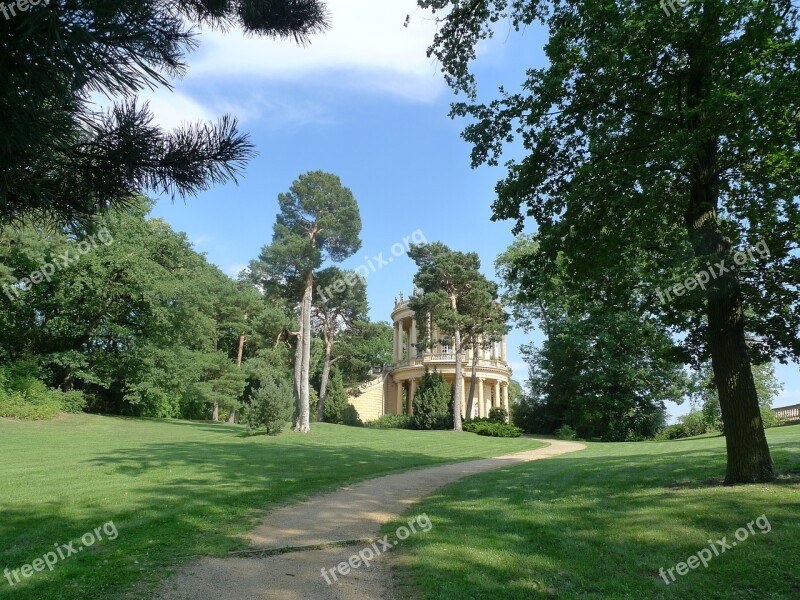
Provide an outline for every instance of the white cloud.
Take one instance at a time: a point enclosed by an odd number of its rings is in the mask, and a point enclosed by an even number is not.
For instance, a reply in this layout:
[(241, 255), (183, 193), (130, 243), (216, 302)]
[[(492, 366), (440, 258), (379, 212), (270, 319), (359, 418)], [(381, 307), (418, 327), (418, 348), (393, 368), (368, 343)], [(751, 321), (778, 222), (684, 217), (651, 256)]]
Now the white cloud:
[(223, 269), (224, 273), (233, 278), (238, 278), (240, 272), (247, 268), (247, 265), (238, 263), (234, 263), (229, 265)]
[(201, 121), (205, 122), (214, 120), (224, 113), (219, 113), (195, 100), (182, 92), (160, 89), (153, 92), (149, 91), (139, 95), (139, 103), (147, 101), (158, 125), (168, 129), (173, 129), (185, 124)]
[[(272, 128), (333, 123), (334, 119), (327, 107), (326, 94), (332, 90), (342, 90), (348, 93), (379, 94), (414, 102), (433, 102), (446, 88), (437, 66), (425, 53), (435, 34), (435, 21), (418, 11), (415, 0), (327, 0), (331, 16), (331, 28), (327, 32), (315, 35), (308, 46), (302, 47), (292, 41), (245, 35), (242, 31), (205, 31), (200, 34), (198, 50), (188, 57), (188, 71), (185, 80), (173, 81), (174, 91), (163, 88), (139, 93), (139, 102), (149, 101), (157, 125), (170, 129), (189, 123), (214, 121), (225, 113), (235, 115), (242, 124), (257, 122)], [(303, 83), (303, 90), (286, 93), (285, 84), (297, 85)], [(111, 102), (97, 94), (94, 98), (99, 106), (108, 107)], [(403, 26), (407, 14), (412, 14), (409, 27)], [(265, 84), (273, 84), (284, 89), (264, 89)]]
[(523, 361), (511, 361), (508, 363), (512, 371), (515, 379), (519, 381), (527, 377), (528, 369), (528, 364)]
[[(341, 85), (357, 87), (362, 90), (387, 93), (416, 101), (433, 101), (444, 88), (443, 82), (433, 61), (426, 56), (426, 50), (433, 38), (435, 27), (434, 21), (418, 12), (414, 0), (327, 0), (331, 16), (331, 29), (312, 38), (310, 46), (302, 47), (291, 41), (244, 35), (239, 31), (220, 32), (212, 31), (202, 33), (200, 41), (200, 50), (190, 58), (190, 76), (194, 78), (247, 76), (284, 81), (308, 80), (309, 75), (335, 74), (337, 82)], [(402, 26), (409, 12), (412, 16), (409, 27)]]

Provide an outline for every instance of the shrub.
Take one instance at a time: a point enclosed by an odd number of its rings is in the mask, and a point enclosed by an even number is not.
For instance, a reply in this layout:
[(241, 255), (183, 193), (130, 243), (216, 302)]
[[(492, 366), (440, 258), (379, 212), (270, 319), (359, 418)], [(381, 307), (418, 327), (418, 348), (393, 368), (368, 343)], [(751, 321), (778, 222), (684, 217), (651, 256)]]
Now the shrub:
[[(344, 413), (348, 405), (347, 394), (344, 387), (341, 374), (337, 368), (332, 369), (326, 392), (325, 407), (324, 405), (323, 416), (325, 422), (332, 423), (342, 424)], [(312, 404), (312, 409), (315, 408)]]
[(556, 430), (556, 435), (558, 439), (565, 440), (575, 440), (577, 437), (577, 432), (573, 428), (566, 424), (563, 424), (560, 428)]
[(520, 437), (524, 431), (521, 428), (508, 424), (484, 418), (463, 421), (463, 430), (481, 435), (495, 437)]
[(376, 420), (365, 422), (365, 426), (370, 428), (387, 429), (412, 429), (413, 425), (412, 418), (407, 415), (386, 414)]
[(708, 431), (708, 426), (706, 418), (702, 411), (693, 408), (688, 414), (679, 417), (679, 421), (683, 426), (687, 436), (694, 436), (703, 434)]
[(502, 407), (494, 407), (489, 410), (488, 420), (492, 421), (505, 423), (508, 417), (508, 412)]
[(662, 429), (654, 438), (659, 441), (677, 439), (688, 437), (688, 434), (684, 425), (679, 423), (677, 424), (669, 425)]
[[(28, 420), (38, 420), (51, 419), (61, 413), (65, 406), (73, 407), (78, 404), (77, 398), (82, 396), (82, 392), (71, 392), (66, 394), (56, 389), (48, 388), (43, 382), (38, 379), (39, 373), (37, 367), (31, 362), (19, 362), (0, 367), (0, 417), (9, 417)], [(80, 403), (81, 411), (84, 405)]]
[(431, 373), (426, 368), (413, 402), (413, 423), (416, 428), (424, 430), (439, 429), (446, 429), (452, 426), (450, 417), (451, 391), (450, 386), (439, 372), (435, 370)]
[(0, 417), (8, 417), (29, 420), (42, 420), (51, 419), (58, 415), (61, 411), (61, 405), (57, 397), (53, 398), (37, 397), (34, 402), (24, 393), (17, 391), (7, 391), (0, 389)]
[(291, 419), (293, 412), (293, 392), (291, 386), (279, 378), (262, 380), (260, 387), (252, 392), (250, 405), (246, 412), (245, 421), (251, 431), (257, 430), (263, 427), (268, 434), (279, 434)]
[(344, 410), (342, 412), (342, 424), (350, 426), (363, 426), (363, 423), (360, 418), (359, 414), (357, 410), (353, 405), (348, 403)]
[(61, 397), (61, 410), (66, 413), (78, 414), (84, 412), (87, 404), (87, 399), (82, 391), (74, 390), (63, 393)]
[(782, 425), (783, 421), (778, 418), (775, 413), (771, 408), (766, 406), (760, 407), (762, 420), (765, 428), (770, 428)]

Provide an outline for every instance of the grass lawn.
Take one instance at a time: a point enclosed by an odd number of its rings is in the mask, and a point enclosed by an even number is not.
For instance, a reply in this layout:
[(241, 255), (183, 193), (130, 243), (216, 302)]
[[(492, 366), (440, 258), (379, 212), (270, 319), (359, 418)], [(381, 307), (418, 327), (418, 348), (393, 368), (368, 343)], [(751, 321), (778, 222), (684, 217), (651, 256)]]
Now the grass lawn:
[(276, 437), (246, 436), (241, 426), (78, 415), (45, 422), (0, 421), (0, 571), (18, 569), (71, 540), (78, 551), (81, 536), (112, 520), (119, 536), (114, 540), (105, 539), (75, 554), (57, 562), (52, 571), (37, 572), (13, 587), (0, 575), (0, 598), (43, 600), (109, 598), (150, 598), (151, 589), (184, 557), (196, 555), (221, 555), (244, 544), (236, 535), (251, 529), (265, 509), (355, 481), (395, 471), (446, 462), (492, 456), (538, 447), (537, 443), (524, 439), (497, 439), (468, 434), (365, 429), (315, 423), (310, 435), (287, 433)]
[[(527, 600), (539, 598), (636, 600), (651, 599), (732, 599), (787, 600), (800, 598), (800, 425), (767, 430), (774, 461), (784, 477), (772, 485), (720, 486), (725, 464), (724, 440), (720, 436), (663, 442), (596, 444), (581, 452), (473, 476), (446, 487), (408, 513), (426, 513), (433, 523), (430, 533), (413, 535), (396, 549), (401, 596), (416, 599)], [(674, 569), (675, 581), (667, 585), (658, 573), (686, 560), (725, 535), (730, 548), (714, 557), (682, 576)], [(764, 514), (763, 530), (756, 523), (743, 541), (737, 541), (736, 532)], [(384, 533), (394, 532), (403, 520), (386, 526)]]

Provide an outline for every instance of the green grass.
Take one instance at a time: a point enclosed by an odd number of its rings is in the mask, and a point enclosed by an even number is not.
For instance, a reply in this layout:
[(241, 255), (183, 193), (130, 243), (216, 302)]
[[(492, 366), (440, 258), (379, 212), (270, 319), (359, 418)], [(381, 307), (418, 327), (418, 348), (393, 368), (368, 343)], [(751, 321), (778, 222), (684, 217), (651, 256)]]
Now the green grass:
[(361, 429), (315, 423), (310, 435), (246, 436), (241, 426), (77, 415), (44, 422), (0, 421), (0, 569), (18, 569), (40, 556), (112, 520), (119, 534), (116, 540), (99, 543), (12, 587), (0, 572), (0, 598), (38, 599), (150, 598), (153, 587), (187, 556), (221, 555), (244, 544), (236, 535), (251, 529), (265, 509), (355, 481), (395, 471), (452, 461), (486, 457), (537, 447), (537, 443), (523, 439), (492, 439), (470, 434)]
[[(401, 596), (415, 599), (528, 600), (541, 598), (634, 600), (651, 599), (800, 599), (800, 426), (772, 429), (768, 432), (773, 458), (783, 475), (775, 484), (728, 487), (720, 484), (725, 464), (724, 440), (720, 437), (644, 443), (593, 444), (581, 452), (473, 476), (446, 487), (411, 510), (408, 515), (426, 513), (434, 526), (429, 533), (413, 535), (396, 549)], [(722, 537), (736, 542), (735, 531), (765, 514), (772, 530), (762, 534), (757, 525), (747, 539), (683, 576), (666, 585), (658, 570), (673, 567)], [(404, 520), (387, 525), (385, 533), (393, 532)]]

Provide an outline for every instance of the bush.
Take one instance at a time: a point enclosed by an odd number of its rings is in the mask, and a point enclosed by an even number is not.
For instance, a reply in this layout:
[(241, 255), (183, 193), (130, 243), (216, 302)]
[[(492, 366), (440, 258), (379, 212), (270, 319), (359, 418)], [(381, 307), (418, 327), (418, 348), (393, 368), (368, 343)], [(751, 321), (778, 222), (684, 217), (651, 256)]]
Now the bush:
[(508, 417), (508, 412), (502, 407), (492, 407), (489, 412), (488, 419), (491, 421), (505, 423)]
[(52, 419), (64, 410), (80, 412), (83, 408), (84, 402), (82, 392), (74, 392), (64, 393), (56, 389), (48, 388), (43, 382), (38, 379), (39, 373), (37, 367), (31, 362), (19, 362), (0, 367), (0, 417), (8, 417), (29, 420), (39, 420)]
[(565, 440), (573, 440), (577, 439), (577, 432), (573, 428), (568, 425), (564, 424), (560, 428), (556, 430), (556, 435), (558, 439)]
[(74, 390), (63, 393), (61, 397), (61, 410), (66, 413), (78, 414), (84, 412), (87, 404), (87, 399), (82, 391)]
[(700, 435), (708, 432), (708, 424), (705, 416), (701, 410), (693, 409), (687, 414), (679, 417), (679, 421), (683, 426), (686, 433), (686, 437)]
[(514, 438), (522, 436), (523, 431), (520, 427), (484, 418), (468, 420), (463, 422), (463, 430), (485, 436), (498, 437), (510, 437)]
[(291, 386), (283, 380), (278, 378), (262, 380), (260, 387), (252, 392), (250, 405), (246, 412), (245, 421), (251, 431), (257, 430), (263, 427), (268, 434), (279, 434), (291, 419), (293, 412), (293, 392)]
[(413, 402), (413, 423), (416, 428), (424, 430), (445, 429), (452, 427), (450, 411), (451, 397), (451, 391), (450, 386), (439, 372), (435, 370), (431, 373), (426, 368)]
[(784, 422), (777, 417), (775, 413), (771, 408), (763, 405), (760, 409), (761, 411), (761, 415), (764, 427), (769, 428), (776, 427), (782, 425)]
[(360, 418), (359, 414), (357, 410), (353, 405), (348, 403), (344, 410), (342, 412), (342, 424), (350, 426), (363, 426), (363, 423)]
[(413, 425), (412, 418), (407, 415), (386, 414), (376, 420), (365, 422), (365, 426), (370, 428), (387, 429), (412, 429)]
[(686, 429), (681, 423), (670, 425), (664, 428), (656, 435), (655, 439), (660, 441), (678, 439), (688, 437)]
[[(34, 402), (24, 393), (16, 391), (5, 391), (0, 388), (0, 417), (8, 417), (26, 420), (42, 420), (51, 419), (58, 415), (61, 411), (61, 405), (57, 397), (51, 398), (37, 397)], [(56, 395), (61, 393), (56, 391)]]
[(325, 407), (324, 405), (323, 416), (325, 422), (332, 423), (342, 424), (345, 410), (349, 406), (346, 393), (342, 379), (341, 373), (334, 367), (331, 372), (326, 392)]

